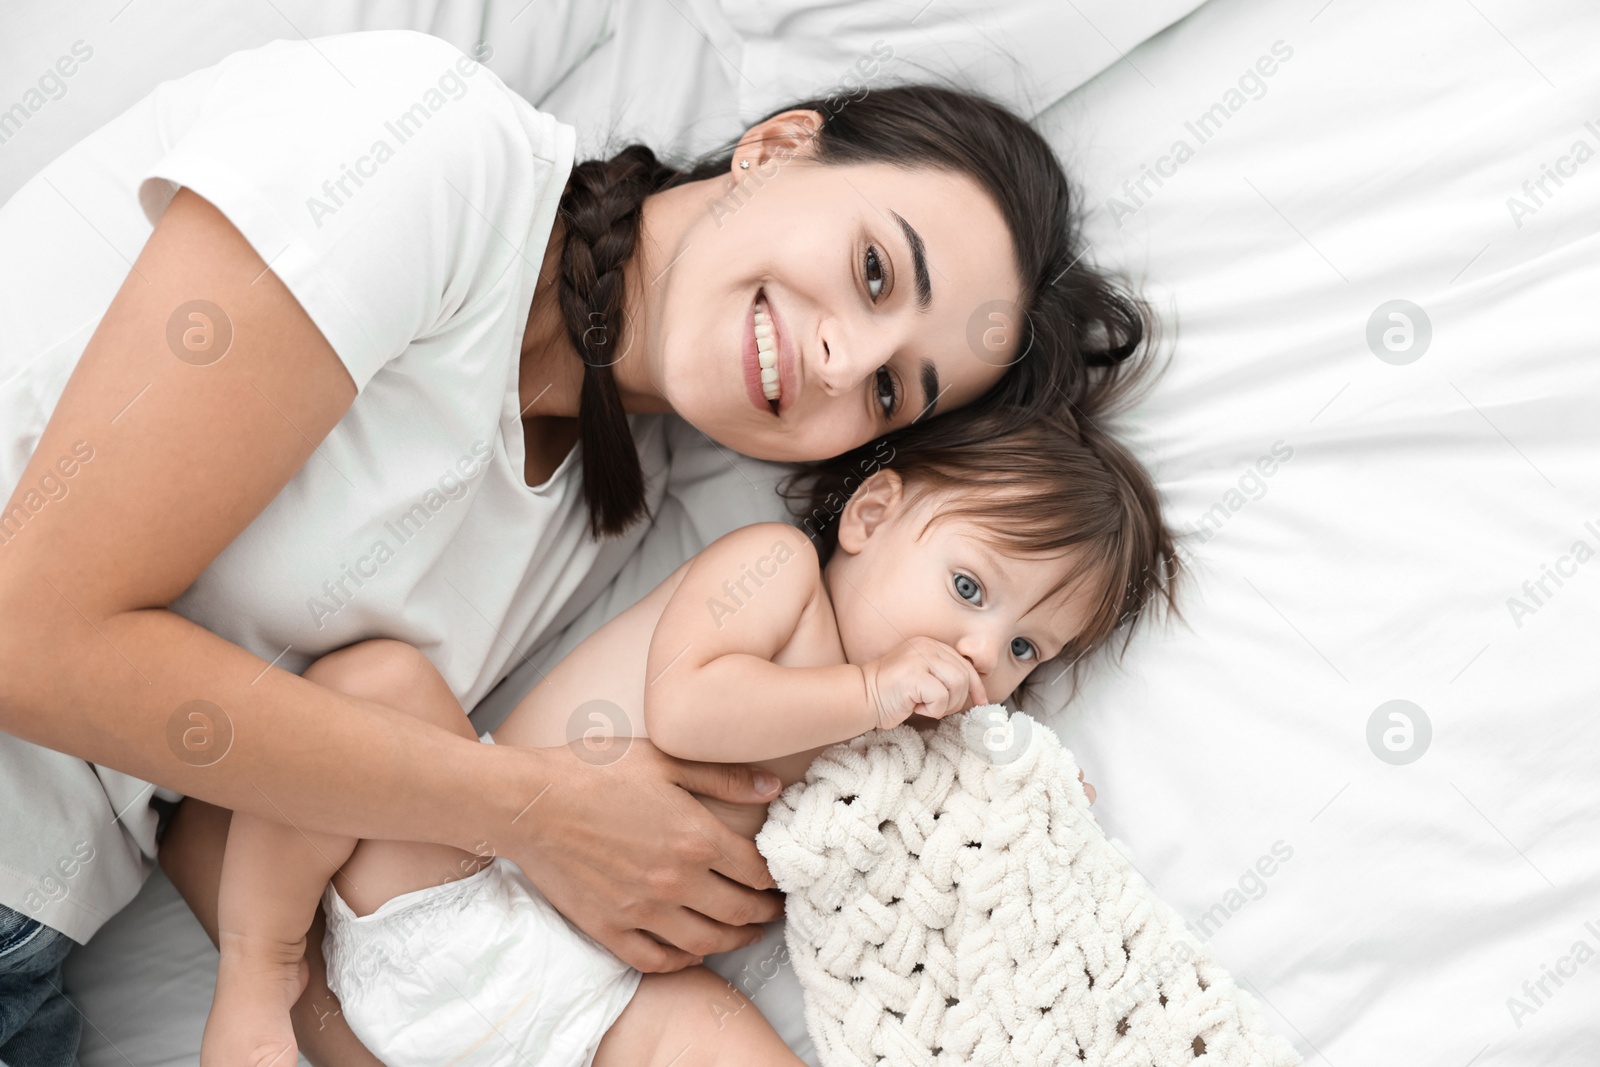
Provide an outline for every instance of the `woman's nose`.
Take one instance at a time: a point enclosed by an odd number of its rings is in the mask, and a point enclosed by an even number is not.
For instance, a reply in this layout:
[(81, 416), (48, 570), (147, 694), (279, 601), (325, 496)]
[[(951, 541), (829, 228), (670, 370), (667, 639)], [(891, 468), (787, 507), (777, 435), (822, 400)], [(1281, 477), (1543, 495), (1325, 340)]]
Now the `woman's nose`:
[(885, 360), (871, 358), (867, 353), (868, 346), (861, 343), (848, 341), (837, 335), (831, 339), (824, 338), (818, 376), (825, 391), (832, 396), (844, 395), (856, 390)]

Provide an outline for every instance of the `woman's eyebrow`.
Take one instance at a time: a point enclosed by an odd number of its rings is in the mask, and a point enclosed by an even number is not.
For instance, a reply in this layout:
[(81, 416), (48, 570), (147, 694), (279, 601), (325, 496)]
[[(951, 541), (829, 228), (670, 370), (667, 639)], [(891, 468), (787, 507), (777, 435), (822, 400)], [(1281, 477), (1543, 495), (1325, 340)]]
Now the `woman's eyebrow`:
[(920, 382), (923, 393), (924, 404), (915, 421), (931, 416), (942, 394), (939, 384), (939, 378), (937, 366), (933, 361), (924, 359), (920, 365)]
[(932, 299), (930, 278), (927, 266), (924, 242), (917, 230), (897, 213), (891, 210), (890, 213), (901, 228), (911, 250), (919, 311), (926, 311), (930, 308)]

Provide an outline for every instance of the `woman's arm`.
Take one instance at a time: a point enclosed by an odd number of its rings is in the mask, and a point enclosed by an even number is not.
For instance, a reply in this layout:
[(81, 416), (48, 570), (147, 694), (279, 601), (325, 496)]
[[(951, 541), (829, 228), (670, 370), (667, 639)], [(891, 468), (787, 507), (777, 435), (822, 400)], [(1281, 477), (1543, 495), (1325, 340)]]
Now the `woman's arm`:
[[(6, 510), (22, 507), (22, 492), (83, 440), (96, 457), (75, 476), (71, 494), (31, 514), (0, 553), (0, 728), (32, 742), (119, 769), (225, 807), (326, 831), (470, 846), (486, 840), (522, 865), (559, 908), (630, 963), (658, 970), (752, 940), (738, 925), (773, 917), (777, 905), (727, 878), (762, 887), (772, 884), (752, 844), (732, 834), (676, 786), (748, 803), (761, 801), (744, 769), (709, 772), (664, 760), (649, 751), (599, 771), (561, 750), (537, 753), (485, 747), (330, 690), (275, 667), (166, 609), (279, 492), (354, 401), (356, 389), (333, 350), (290, 293), (221, 212), (185, 188), (172, 200), (82, 355)], [(169, 320), (181, 305), (196, 298), (214, 302), (231, 320), (233, 339), (226, 356), (202, 367), (183, 361), (167, 347)], [(233, 731), (225, 756), (213, 763), (183, 758), (184, 705), (198, 699), (219, 707), (216, 725)], [(648, 930), (690, 952), (663, 949), (641, 933)]]

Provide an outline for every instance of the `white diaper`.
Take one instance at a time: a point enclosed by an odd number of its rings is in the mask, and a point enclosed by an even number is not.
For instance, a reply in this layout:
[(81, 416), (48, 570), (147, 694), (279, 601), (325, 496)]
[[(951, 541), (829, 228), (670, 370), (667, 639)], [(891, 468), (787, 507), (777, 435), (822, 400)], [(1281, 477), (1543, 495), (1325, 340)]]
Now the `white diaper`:
[(601, 1039), (631, 999), (641, 976), (564, 919), (513, 863), (499, 857), (470, 877), (394, 897), (369, 916), (357, 917), (331, 884), (325, 892), (327, 981), (355, 1035), (388, 1067), (530, 1067), (588, 1067)]

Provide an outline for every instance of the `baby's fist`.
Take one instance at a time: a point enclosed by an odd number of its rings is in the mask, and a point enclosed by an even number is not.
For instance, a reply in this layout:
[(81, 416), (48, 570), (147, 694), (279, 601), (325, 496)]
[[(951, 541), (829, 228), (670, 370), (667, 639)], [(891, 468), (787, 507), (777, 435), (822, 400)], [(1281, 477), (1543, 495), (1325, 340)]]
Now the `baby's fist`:
[(875, 710), (879, 729), (888, 729), (899, 725), (914, 714), (937, 718), (987, 702), (981, 680), (970, 662), (953, 648), (931, 638), (913, 637), (889, 653), (863, 666), (869, 700)]

